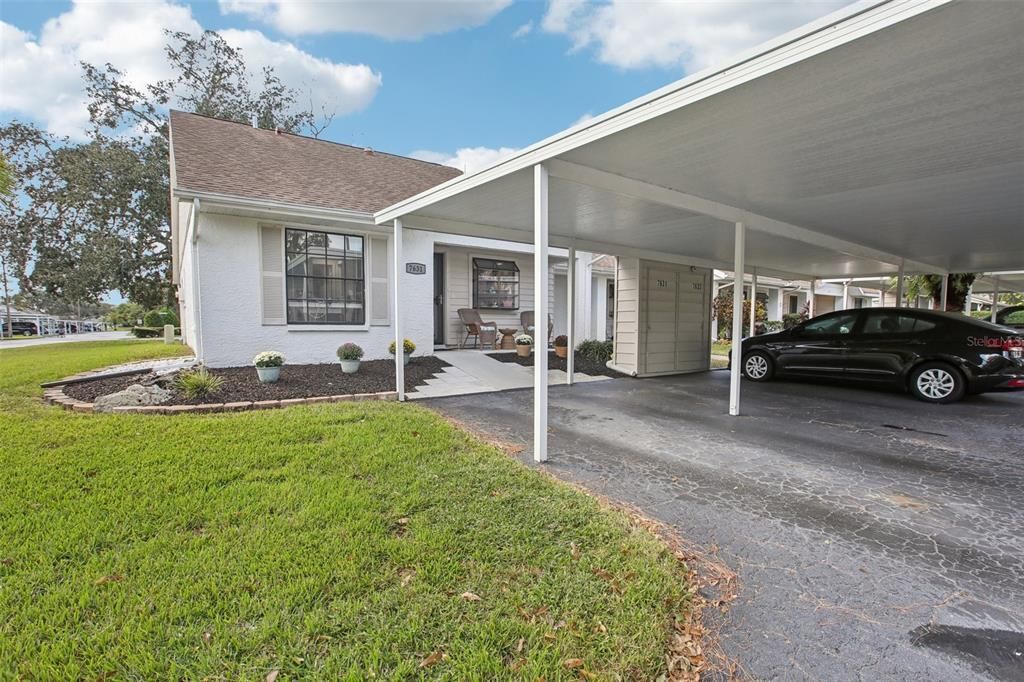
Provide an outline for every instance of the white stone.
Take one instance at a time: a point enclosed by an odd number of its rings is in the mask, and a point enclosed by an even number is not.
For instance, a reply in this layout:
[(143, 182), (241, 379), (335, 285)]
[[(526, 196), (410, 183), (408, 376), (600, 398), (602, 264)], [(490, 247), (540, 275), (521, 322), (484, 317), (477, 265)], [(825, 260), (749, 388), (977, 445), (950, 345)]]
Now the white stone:
[(94, 403), (94, 412), (111, 412), (115, 407), (130, 406), (144, 406), (161, 404), (171, 398), (171, 392), (157, 385), (144, 386), (140, 384), (134, 384), (120, 392), (98, 397)]

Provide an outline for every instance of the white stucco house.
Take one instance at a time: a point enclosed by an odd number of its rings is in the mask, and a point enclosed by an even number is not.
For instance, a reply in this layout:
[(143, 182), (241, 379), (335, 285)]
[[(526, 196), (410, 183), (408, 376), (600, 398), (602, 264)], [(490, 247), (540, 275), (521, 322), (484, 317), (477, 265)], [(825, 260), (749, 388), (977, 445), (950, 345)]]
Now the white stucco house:
[[(215, 367), (245, 365), (261, 350), (279, 350), (290, 363), (332, 362), (338, 346), (351, 340), (365, 349), (366, 359), (386, 358), (394, 333), (394, 281), (402, 278), (402, 333), (416, 343), (419, 353), (456, 346), (465, 338), (459, 308), (473, 308), (500, 327), (520, 327), (520, 313), (534, 308), (534, 262), (532, 245), (422, 230), (407, 230), (403, 243), (403, 271), (395, 273), (392, 229), (374, 225), (373, 212), (460, 175), (458, 170), (433, 163), (202, 116), (173, 111), (170, 118), (170, 164), (174, 284), (177, 288), (183, 339), (203, 363)], [(610, 338), (616, 260), (583, 251), (576, 251), (576, 338)], [(549, 256), (547, 309), (552, 312), (555, 336), (567, 330), (567, 249), (553, 249)]]

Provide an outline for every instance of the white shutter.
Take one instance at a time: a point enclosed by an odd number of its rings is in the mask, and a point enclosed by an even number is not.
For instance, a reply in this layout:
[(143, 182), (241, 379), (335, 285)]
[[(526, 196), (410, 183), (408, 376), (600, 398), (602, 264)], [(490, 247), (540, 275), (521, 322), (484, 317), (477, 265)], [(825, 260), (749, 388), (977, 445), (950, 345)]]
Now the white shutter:
[(383, 237), (372, 237), (369, 239), (370, 245), (370, 264), (369, 270), (370, 278), (369, 295), (371, 319), (370, 324), (374, 326), (386, 326), (390, 324), (390, 312), (389, 279), (388, 275), (389, 265), (387, 239)]
[(261, 291), (262, 325), (286, 325), (285, 300), (285, 259), (283, 249), (283, 229), (276, 226), (260, 226), (261, 264)]

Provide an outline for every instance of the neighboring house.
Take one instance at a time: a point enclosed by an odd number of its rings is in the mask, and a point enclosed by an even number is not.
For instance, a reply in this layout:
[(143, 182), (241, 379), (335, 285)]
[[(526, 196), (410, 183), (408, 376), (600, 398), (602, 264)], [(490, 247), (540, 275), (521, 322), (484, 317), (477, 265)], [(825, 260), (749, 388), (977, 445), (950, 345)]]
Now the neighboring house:
[[(173, 281), (177, 287), (183, 339), (210, 366), (244, 365), (259, 351), (278, 350), (292, 363), (332, 362), (338, 345), (351, 341), (363, 347), (366, 359), (386, 358), (393, 337), (393, 298), (395, 274), (391, 229), (374, 225), (373, 212), (460, 175), (458, 170), (433, 163), (197, 115), (173, 111), (170, 120)], [(456, 347), (465, 335), (457, 310), (472, 307), (500, 327), (520, 327), (520, 312), (533, 309), (534, 271), (531, 245), (407, 229), (403, 232), (402, 329), (424, 355), (439, 347)], [(595, 292), (600, 325), (591, 324), (591, 306), (577, 306), (578, 338), (605, 337), (610, 266), (590, 253), (577, 252), (577, 291)], [(565, 300), (566, 251), (553, 249), (547, 274), (556, 335), (567, 327)]]

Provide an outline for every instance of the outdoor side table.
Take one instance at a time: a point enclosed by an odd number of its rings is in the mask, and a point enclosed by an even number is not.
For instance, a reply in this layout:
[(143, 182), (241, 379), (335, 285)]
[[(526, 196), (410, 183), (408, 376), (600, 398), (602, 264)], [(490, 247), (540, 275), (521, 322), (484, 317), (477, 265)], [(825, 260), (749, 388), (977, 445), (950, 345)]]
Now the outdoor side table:
[(501, 350), (515, 350), (515, 344), (514, 340), (515, 336), (518, 331), (518, 328), (501, 328), (499, 331), (503, 334), (502, 335), (500, 346)]

